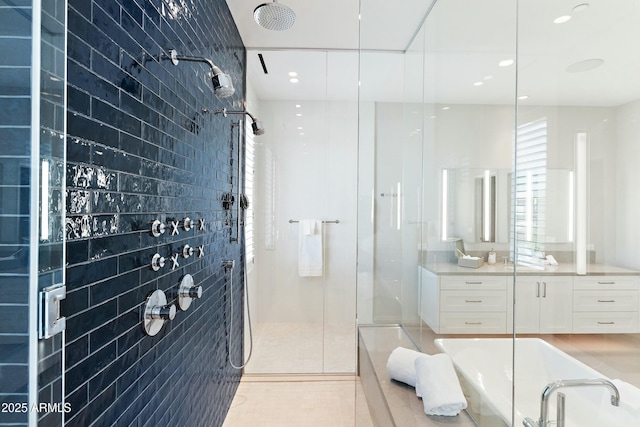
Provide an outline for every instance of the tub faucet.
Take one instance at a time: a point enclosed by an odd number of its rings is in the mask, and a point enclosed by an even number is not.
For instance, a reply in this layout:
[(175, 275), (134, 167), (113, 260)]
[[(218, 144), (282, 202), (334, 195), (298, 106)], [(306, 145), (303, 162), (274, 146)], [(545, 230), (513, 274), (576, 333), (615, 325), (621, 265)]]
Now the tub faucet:
[[(556, 381), (547, 385), (544, 389), (542, 393), (540, 409), (540, 417), (537, 423), (528, 417), (523, 420), (524, 427), (546, 427), (548, 422), (548, 401), (551, 394), (556, 390), (561, 388), (591, 386), (598, 386), (607, 388), (611, 394), (611, 404), (614, 406), (619, 406), (619, 393), (615, 385), (610, 380), (594, 378), (595, 379), (572, 379)], [(564, 407), (564, 395), (559, 393), (558, 403), (557, 422), (557, 427), (564, 427), (564, 418), (565, 414)]]

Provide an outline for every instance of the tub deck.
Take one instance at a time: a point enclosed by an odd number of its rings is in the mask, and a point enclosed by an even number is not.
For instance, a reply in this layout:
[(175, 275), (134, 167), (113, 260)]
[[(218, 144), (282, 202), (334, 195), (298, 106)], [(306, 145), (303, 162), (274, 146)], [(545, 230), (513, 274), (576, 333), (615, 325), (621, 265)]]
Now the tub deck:
[(399, 346), (415, 349), (414, 345), (402, 328), (394, 326), (383, 327), (359, 327), (359, 372), (374, 426), (386, 427), (399, 426), (432, 427), (476, 427), (475, 422), (465, 410), (455, 417), (435, 416), (427, 416), (424, 412), (422, 401), (416, 396), (414, 388), (392, 380), (388, 376), (385, 365), (392, 350)]

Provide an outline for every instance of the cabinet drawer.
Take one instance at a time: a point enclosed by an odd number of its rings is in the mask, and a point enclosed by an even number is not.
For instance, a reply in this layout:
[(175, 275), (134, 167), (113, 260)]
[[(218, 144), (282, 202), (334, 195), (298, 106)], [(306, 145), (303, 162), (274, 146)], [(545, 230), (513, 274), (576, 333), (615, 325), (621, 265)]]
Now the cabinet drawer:
[(582, 312), (589, 311), (602, 312), (606, 311), (610, 312), (621, 311), (638, 311), (638, 292), (626, 290), (612, 290), (605, 292), (598, 290), (581, 290), (574, 292), (573, 303), (573, 308), (574, 312)]
[(573, 333), (634, 333), (638, 331), (638, 312), (608, 312), (588, 313), (573, 313)]
[(638, 290), (638, 276), (576, 276), (574, 283), (574, 289), (585, 290), (605, 289), (628, 290)]
[(484, 290), (488, 289), (499, 290), (506, 290), (507, 277), (503, 276), (442, 276), (440, 284), (441, 289), (450, 289), (455, 290), (480, 289)]
[(506, 312), (506, 291), (496, 291), (492, 290), (488, 291), (472, 290), (443, 290), (441, 293), (441, 311), (446, 312), (501, 312)]
[(506, 333), (506, 313), (461, 313), (449, 312), (441, 314), (441, 324), (440, 333), (462, 333), (466, 334), (473, 333), (493, 333), (497, 334)]

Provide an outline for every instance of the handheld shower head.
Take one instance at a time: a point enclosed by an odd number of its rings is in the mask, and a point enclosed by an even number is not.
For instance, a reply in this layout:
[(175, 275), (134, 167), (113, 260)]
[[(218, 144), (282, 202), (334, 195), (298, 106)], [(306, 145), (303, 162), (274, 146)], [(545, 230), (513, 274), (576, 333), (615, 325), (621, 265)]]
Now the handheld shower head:
[(222, 113), (225, 117), (229, 114), (245, 114), (249, 116), (252, 120), (252, 128), (253, 134), (257, 136), (265, 134), (265, 130), (262, 122), (253, 115), (247, 111), (228, 111), (225, 107), (224, 109), (212, 112), (216, 114)]
[(235, 92), (232, 82), (231, 77), (225, 73), (209, 59), (202, 57), (185, 56), (179, 55), (176, 50), (173, 49), (169, 50), (169, 56), (163, 59), (170, 59), (173, 64), (176, 65), (182, 60), (192, 62), (200, 62), (208, 64), (211, 69), (211, 77), (214, 89), (214, 94), (220, 98), (224, 98), (232, 96)]
[(254, 9), (254, 19), (258, 25), (268, 30), (281, 31), (288, 30), (294, 26), (296, 18), (296, 14), (287, 6), (277, 3), (277, 0), (272, 1), (274, 2), (261, 4)]

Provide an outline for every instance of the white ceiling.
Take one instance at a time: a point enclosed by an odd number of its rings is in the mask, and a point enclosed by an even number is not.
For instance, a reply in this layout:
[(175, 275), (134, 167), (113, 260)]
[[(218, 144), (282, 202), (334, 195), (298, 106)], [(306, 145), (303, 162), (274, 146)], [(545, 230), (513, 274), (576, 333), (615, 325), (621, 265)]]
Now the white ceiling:
[[(248, 78), (259, 99), (272, 100), (341, 99), (357, 100), (359, 79), (362, 100), (421, 101), (423, 94), (428, 102), (510, 104), (514, 101), (516, 67), (497, 67), (499, 60), (516, 57), (515, 0), (438, 0), (430, 13), (425, 27), (426, 37), (414, 37), (431, 5), (431, 0), (362, 0), (362, 20), (358, 20), (359, 0), (282, 0), (278, 2), (292, 8), (297, 14), (296, 25), (291, 30), (279, 32), (262, 29), (253, 20), (253, 11), (263, 0), (226, 0), (248, 51)], [(518, 92), (530, 96), (525, 102), (535, 105), (618, 105), (640, 98), (640, 9), (639, 0), (519, 0), (519, 23)], [(604, 58), (604, 66), (584, 73), (567, 73), (566, 67), (578, 60)], [(569, 13), (573, 18), (565, 24), (554, 24), (552, 19)], [(291, 70), (298, 73), (299, 83), (290, 84), (288, 74)], [(573, 12), (573, 7), (586, 1), (590, 5), (585, 11)], [(262, 54), (269, 73), (264, 75), (257, 53)], [(359, 34), (363, 53), (358, 57)], [(423, 61), (423, 43), (427, 44)], [(473, 86), (481, 80), (482, 86)]]

